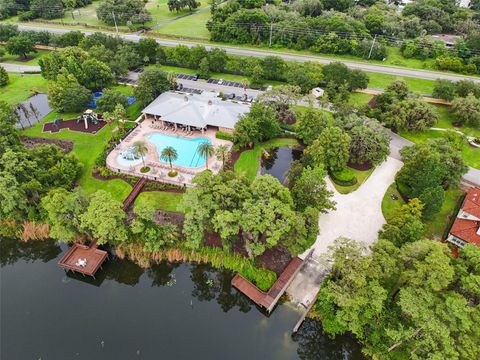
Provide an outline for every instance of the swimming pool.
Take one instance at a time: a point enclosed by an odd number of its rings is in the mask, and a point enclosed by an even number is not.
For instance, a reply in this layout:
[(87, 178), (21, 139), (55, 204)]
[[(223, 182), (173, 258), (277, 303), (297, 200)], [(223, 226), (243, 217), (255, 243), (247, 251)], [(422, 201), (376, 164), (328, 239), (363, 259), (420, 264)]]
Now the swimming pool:
[[(178, 157), (176, 161), (172, 162), (172, 164), (184, 167), (193, 168), (205, 165), (205, 158), (197, 153), (197, 149), (200, 144), (206, 142), (211, 144), (210, 140), (206, 138), (199, 138), (189, 139), (177, 136), (168, 135), (162, 133), (157, 132), (150, 134), (146, 139), (156, 145), (159, 158), (163, 148), (170, 146), (174, 148), (178, 153)], [(164, 162), (164, 160), (160, 159), (159, 160)]]

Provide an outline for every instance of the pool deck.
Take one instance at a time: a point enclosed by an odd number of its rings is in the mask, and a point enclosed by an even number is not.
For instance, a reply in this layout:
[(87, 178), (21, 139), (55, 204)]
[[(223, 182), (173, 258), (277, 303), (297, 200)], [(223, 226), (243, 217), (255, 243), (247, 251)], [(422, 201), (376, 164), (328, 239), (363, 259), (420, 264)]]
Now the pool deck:
[[(204, 133), (197, 131), (191, 135), (187, 135), (180, 131), (166, 130), (162, 130), (154, 126), (150, 121), (147, 120), (142, 123), (128, 136), (107, 156), (106, 163), (107, 167), (114, 171), (140, 177), (145, 177), (150, 180), (188, 186), (193, 186), (192, 181), (193, 177), (198, 173), (206, 169), (206, 165), (193, 168), (189, 168), (173, 165), (173, 169), (177, 171), (178, 175), (172, 178), (167, 175), (170, 169), (170, 165), (166, 162), (160, 161), (156, 145), (148, 140), (148, 136), (154, 133), (160, 133), (172, 136), (177, 136), (188, 139), (201, 138), (208, 138), (214, 147), (221, 145), (226, 145), (230, 148), (233, 144), (229, 141), (215, 138), (216, 130), (212, 129), (208, 129)], [(147, 173), (141, 173), (140, 170), (143, 166), (143, 161), (133, 165), (125, 165), (118, 162), (117, 159), (121, 152), (132, 146), (136, 141), (141, 141), (145, 143), (148, 151), (144, 159), (145, 164), (152, 169)], [(215, 155), (208, 158), (208, 167), (212, 172), (216, 173), (222, 168), (222, 162), (218, 160)], [(182, 149), (176, 149), (178, 152)]]

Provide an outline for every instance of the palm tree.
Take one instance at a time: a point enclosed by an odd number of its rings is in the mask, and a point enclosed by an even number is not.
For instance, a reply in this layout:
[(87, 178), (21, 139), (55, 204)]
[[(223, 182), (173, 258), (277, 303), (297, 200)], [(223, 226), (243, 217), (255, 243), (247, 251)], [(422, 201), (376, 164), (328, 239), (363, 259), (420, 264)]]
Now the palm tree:
[(218, 160), (222, 160), (222, 167), (225, 167), (225, 163), (229, 156), (229, 149), (227, 145), (223, 144), (221, 145), (220, 145), (216, 148), (215, 152)]
[(148, 150), (145, 143), (142, 141), (135, 141), (133, 145), (133, 149), (136, 153), (140, 155), (143, 163), (144, 168), (145, 167), (144, 156), (145, 155), (147, 154)]
[(170, 146), (166, 146), (161, 152), (160, 158), (165, 161), (168, 161), (170, 165), (171, 170), (173, 170), (172, 161), (173, 161), (177, 160), (178, 156), (176, 149)]
[(214, 148), (212, 144), (210, 143), (205, 141), (205, 142), (200, 143), (197, 148), (197, 153), (201, 156), (205, 158), (206, 162), (206, 167), (208, 170), (208, 158), (214, 154)]

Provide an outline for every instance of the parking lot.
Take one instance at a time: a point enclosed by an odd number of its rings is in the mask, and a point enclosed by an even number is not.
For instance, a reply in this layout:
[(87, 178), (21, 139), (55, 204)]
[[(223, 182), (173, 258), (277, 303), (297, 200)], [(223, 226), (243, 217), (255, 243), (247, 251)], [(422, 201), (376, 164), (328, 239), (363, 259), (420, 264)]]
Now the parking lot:
[(175, 76), (179, 79), (189, 80), (196, 81), (198, 80), (198, 76), (197, 74), (193, 75), (183, 74), (180, 73)]
[(249, 88), (248, 85), (233, 81), (229, 81), (221, 79), (209, 78), (207, 81), (208, 83), (220, 85), (227, 86), (242, 88)]

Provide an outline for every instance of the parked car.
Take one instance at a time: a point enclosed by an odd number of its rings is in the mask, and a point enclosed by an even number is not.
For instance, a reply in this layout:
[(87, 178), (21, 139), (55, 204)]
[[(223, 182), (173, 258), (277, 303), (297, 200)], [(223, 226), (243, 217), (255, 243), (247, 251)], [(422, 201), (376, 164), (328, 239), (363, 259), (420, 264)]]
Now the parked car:
[(225, 82), (224, 81), (223, 79), (219, 79), (218, 84), (221, 85)]
[(228, 99), (234, 99), (235, 97), (235, 93), (232, 93), (228, 95)]
[(241, 100), (243, 101), (247, 101), (248, 97), (247, 94), (243, 94), (243, 95)]
[(192, 79), (193, 81), (197, 81), (199, 77), (199, 75), (198, 74), (194, 74)]

